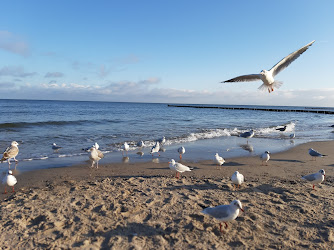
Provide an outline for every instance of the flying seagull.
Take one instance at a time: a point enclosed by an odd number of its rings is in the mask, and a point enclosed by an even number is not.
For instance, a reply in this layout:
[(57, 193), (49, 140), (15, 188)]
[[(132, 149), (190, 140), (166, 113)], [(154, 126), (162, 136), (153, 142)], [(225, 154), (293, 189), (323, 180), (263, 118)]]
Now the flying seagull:
[(270, 93), (275, 90), (274, 89), (274, 88), (278, 88), (284, 83), (277, 81), (275, 81), (274, 77), (283, 70), (287, 67), (303, 53), (316, 41), (314, 40), (301, 48), (298, 50), (290, 54), (284, 58), (275, 65), (268, 71), (267, 70), (263, 70), (258, 74), (252, 74), (239, 76), (222, 82), (222, 83), (231, 82), (245, 82), (262, 80), (263, 84), (258, 88), (262, 90), (268, 89), (269, 94)]

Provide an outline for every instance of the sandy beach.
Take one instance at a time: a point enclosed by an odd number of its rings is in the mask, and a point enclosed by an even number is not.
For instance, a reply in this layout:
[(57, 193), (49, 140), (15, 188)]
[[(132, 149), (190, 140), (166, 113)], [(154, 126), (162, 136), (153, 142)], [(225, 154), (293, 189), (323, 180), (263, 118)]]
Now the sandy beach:
[[(195, 170), (183, 174), (180, 180), (175, 179), (174, 174), (168, 167), (168, 163), (162, 162), (102, 164), (98, 169), (89, 169), (90, 163), (84, 165), (34, 171), (18, 174), (19, 166), (13, 171), (19, 181), (15, 187), (16, 193), (3, 194), (3, 184), (0, 199), (1, 215), (0, 244), (2, 248), (35, 249), (55, 248), (88, 249), (184, 249), (192, 248), (201, 249), (296, 249), (305, 248), (329, 249), (334, 248), (334, 177), (334, 141), (303, 143), (285, 152), (273, 154), (267, 166), (261, 166), (260, 156), (227, 159), (222, 168), (218, 170), (213, 161), (194, 162), (182, 162)], [(222, 234), (219, 230), (219, 222), (200, 212), (205, 207), (228, 204), (235, 199), (240, 199), (245, 211), (235, 221), (228, 223), (229, 227)], [(301, 180), (301, 176), (319, 171), (323, 168), (326, 172), (326, 180), (313, 190), (311, 184)], [(230, 180), (231, 175), (237, 170), (245, 176), (245, 182), (239, 190), (235, 190)], [(328, 156), (312, 161), (308, 153), (310, 146)]]

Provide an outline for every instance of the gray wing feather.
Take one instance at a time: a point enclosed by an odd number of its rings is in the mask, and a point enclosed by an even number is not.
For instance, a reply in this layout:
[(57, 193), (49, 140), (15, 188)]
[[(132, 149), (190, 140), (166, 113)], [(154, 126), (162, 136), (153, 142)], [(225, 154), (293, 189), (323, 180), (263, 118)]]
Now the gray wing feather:
[(259, 74), (251, 74), (247, 75), (244, 75), (233, 78), (226, 81), (221, 82), (223, 83), (230, 82), (245, 82), (256, 81), (261, 80), (261, 75)]
[(312, 42), (308, 44), (296, 51), (290, 54), (284, 58), (270, 69), (271, 72), (274, 77), (276, 75), (287, 67), (303, 53), (316, 41), (312, 41)]
[(315, 150), (310, 150), (310, 155), (313, 156), (322, 156), (322, 154)]
[(312, 174), (304, 176), (301, 178), (309, 181), (313, 181), (316, 180), (316, 174)]
[(214, 217), (215, 218), (225, 218), (229, 216), (229, 212), (228, 214), (229, 209), (229, 205), (220, 205), (220, 206), (209, 208), (204, 209), (202, 212), (205, 214), (207, 214)]
[(99, 150), (97, 150), (98, 156), (98, 157), (102, 159), (104, 156), (104, 154)]

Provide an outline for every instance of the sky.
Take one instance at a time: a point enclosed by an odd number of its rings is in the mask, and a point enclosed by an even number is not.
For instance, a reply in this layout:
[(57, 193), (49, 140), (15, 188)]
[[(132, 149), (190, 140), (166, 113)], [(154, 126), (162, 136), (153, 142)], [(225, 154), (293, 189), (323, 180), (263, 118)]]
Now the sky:
[[(334, 85), (331, 75), (334, 68), (334, 34), (333, 30), (334, 16), (334, 0), (322, 0), (245, 1), (201, 0), (119, 0), (73, 1), (3, 0), (0, 6), (0, 98), (9, 99), (148, 102), (171, 103), (262, 105), (297, 106), (321, 106), (334, 107)], [(241, 75), (258, 73), (264, 69), (268, 70), (285, 56), (314, 40), (314, 44), (287, 68), (276, 76), (276, 80), (283, 81), (282, 87), (269, 94), (257, 89), (263, 82), (227, 83), (220, 82)]]

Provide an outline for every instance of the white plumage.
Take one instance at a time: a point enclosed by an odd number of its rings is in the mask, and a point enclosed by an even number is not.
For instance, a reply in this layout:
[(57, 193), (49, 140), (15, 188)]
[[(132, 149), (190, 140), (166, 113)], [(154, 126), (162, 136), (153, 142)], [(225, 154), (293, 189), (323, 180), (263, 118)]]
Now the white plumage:
[(15, 162), (18, 162), (15, 157), (17, 156), (19, 152), (18, 145), (19, 145), (16, 141), (12, 141), (11, 146), (10, 146), (4, 151), (3, 156), (1, 160), (1, 163), (6, 160), (7, 160), (9, 165), (11, 164), (9, 160), (13, 158)]
[(14, 190), (14, 186), (17, 182), (17, 179), (12, 175), (12, 171), (10, 169), (5, 177), (4, 177), (2, 182), (5, 186), (5, 192), (3, 193), (7, 193), (6, 188), (7, 185), (11, 187), (12, 187), (12, 191), (15, 192)]
[(186, 172), (187, 171), (191, 171), (192, 169), (193, 168), (189, 168), (189, 167), (177, 162), (176, 163), (174, 159), (171, 159), (170, 163), (169, 161), (169, 168), (174, 171), (176, 171), (176, 178), (179, 178), (180, 177), (180, 173)]
[(269, 151), (265, 151), (260, 157), (262, 161), (262, 166), (264, 161), (266, 162), (266, 166), (268, 161), (269, 161), (270, 157), (270, 152)]
[(238, 185), (238, 189), (239, 187), (244, 181), (244, 176), (240, 173), (237, 171), (235, 171), (233, 175), (231, 177), (232, 184), (233, 183), (237, 185)]
[(178, 150), (177, 150), (180, 155), (180, 161), (182, 159), (182, 155), (185, 153), (185, 149), (182, 145), (179, 149), (178, 147)]
[(63, 147), (59, 146), (55, 143), (52, 144), (52, 149), (54, 150), (58, 150), (62, 148)]
[(127, 142), (124, 142), (123, 146), (122, 144), (122, 148), (123, 152), (122, 150), (122, 155), (124, 155), (124, 151), (126, 151), (126, 156), (129, 149), (129, 146)]
[(220, 166), (222, 166), (225, 162), (224, 158), (218, 155), (220, 154), (216, 153), (215, 156), (215, 163), (216, 163)]
[(267, 70), (263, 70), (258, 74), (252, 74), (239, 76), (226, 81), (221, 82), (223, 83), (230, 82), (246, 82), (262, 80), (263, 84), (258, 88), (262, 90), (263, 90), (267, 89), (269, 93), (275, 90), (273, 89), (275, 88), (279, 88), (282, 84), (282, 82), (275, 81), (274, 77), (280, 72), (286, 68), (312, 45), (315, 41), (313, 41), (294, 52), (290, 54), (284, 58), (275, 65), (268, 71)]
[(234, 220), (238, 217), (239, 213), (239, 210), (243, 211), (241, 202), (238, 200), (234, 200), (228, 205), (221, 205), (214, 207), (205, 208), (202, 212), (203, 213), (211, 216), (220, 221), (220, 231), (223, 232), (222, 230), (222, 226), (221, 222), (225, 222), (225, 228), (229, 227), (228, 226), (226, 222)]
[(92, 163), (91, 167), (93, 168), (96, 161), (96, 168), (98, 168), (98, 164), (99, 160), (100, 160), (104, 157), (103, 153), (100, 150), (96, 149), (94, 146), (89, 149), (90, 153), (89, 157), (92, 161)]
[(150, 153), (152, 154), (152, 158), (154, 153), (158, 153), (160, 157), (160, 151), (159, 153), (160, 149), (160, 143), (157, 141), (155, 145), (151, 148), (151, 152)]
[(315, 184), (319, 184), (324, 181), (325, 175), (325, 171), (326, 170), (322, 169), (320, 170), (316, 173), (310, 174), (302, 177), (302, 179), (303, 179), (310, 182), (312, 185), (313, 183), (313, 188), (315, 191)]

